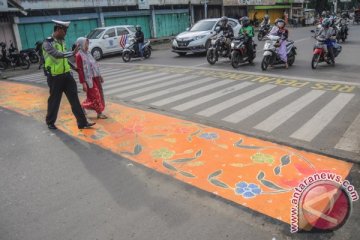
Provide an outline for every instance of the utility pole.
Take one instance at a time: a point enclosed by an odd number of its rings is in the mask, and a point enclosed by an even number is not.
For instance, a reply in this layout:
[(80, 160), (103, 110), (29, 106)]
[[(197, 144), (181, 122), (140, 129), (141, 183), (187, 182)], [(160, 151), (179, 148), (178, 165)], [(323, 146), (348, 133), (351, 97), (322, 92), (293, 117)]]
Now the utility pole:
[(334, 12), (336, 15), (337, 11), (337, 0), (333, 0), (334, 8)]
[(207, 8), (208, 0), (204, 0), (204, 14), (205, 20), (207, 17)]

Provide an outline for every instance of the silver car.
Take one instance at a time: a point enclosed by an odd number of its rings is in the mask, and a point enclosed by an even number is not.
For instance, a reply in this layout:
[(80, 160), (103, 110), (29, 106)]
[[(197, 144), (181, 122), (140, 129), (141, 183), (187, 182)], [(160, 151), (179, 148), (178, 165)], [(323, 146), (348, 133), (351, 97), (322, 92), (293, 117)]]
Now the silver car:
[[(198, 21), (192, 28), (186, 31), (181, 33), (176, 36), (172, 43), (172, 51), (182, 56), (186, 55), (188, 53), (199, 53), (206, 52), (210, 45), (211, 41), (211, 37), (215, 35), (215, 27), (220, 25), (221, 18), (213, 18), (211, 19), (206, 19)], [(237, 36), (241, 27), (240, 23), (235, 19), (229, 18), (228, 22), (232, 27), (234, 31), (234, 35)]]

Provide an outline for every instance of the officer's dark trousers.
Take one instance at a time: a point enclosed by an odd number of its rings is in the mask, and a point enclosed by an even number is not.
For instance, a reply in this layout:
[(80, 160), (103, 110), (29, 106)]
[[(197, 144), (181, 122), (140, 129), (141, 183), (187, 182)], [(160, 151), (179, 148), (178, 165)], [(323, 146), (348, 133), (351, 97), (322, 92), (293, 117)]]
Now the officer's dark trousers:
[(52, 76), (48, 76), (48, 83), (50, 90), (50, 95), (48, 99), (48, 106), (46, 120), (46, 124), (54, 124), (56, 121), (58, 113), (63, 92), (64, 92), (70, 103), (72, 111), (76, 118), (78, 126), (83, 126), (87, 124), (87, 120), (83, 111), (80, 104), (77, 91), (77, 87), (76, 83), (74, 79), (70, 73), (60, 74), (62, 75)]

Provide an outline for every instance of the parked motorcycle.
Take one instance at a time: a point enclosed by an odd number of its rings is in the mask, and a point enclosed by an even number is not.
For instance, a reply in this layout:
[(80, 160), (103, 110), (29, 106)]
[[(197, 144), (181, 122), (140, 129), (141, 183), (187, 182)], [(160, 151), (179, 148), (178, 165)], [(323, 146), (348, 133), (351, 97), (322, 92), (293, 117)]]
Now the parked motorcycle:
[(3, 64), (5, 68), (5, 69), (11, 66), (15, 69), (17, 66), (22, 68), (23, 69), (27, 69), (30, 67), (30, 63), (29, 56), (25, 53), (19, 53), (17, 49), (14, 45), (12, 41), (9, 49), (9, 53), (8, 55), (6, 49), (6, 45), (3, 41), (2, 43), (0, 43), (2, 55), (0, 60)]
[(258, 34), (257, 38), (258, 38), (259, 41), (262, 41), (265, 36), (267, 36), (270, 31), (270, 25), (261, 24)]
[(209, 49), (208, 47), (207, 55), (207, 59), (208, 63), (212, 65), (216, 63), (218, 61), (219, 57), (227, 58), (231, 58), (231, 48), (226, 42), (227, 38), (221, 33), (218, 27), (215, 28), (217, 28), (216, 30), (217, 34), (211, 38), (211, 43)]
[[(267, 35), (266, 40), (263, 51), (264, 49), (263, 59), (261, 65), (262, 71), (266, 71), (269, 65), (273, 65), (284, 64), (284, 63), (280, 58), (277, 52), (277, 49), (280, 45), (279, 40), (280, 42), (280, 38), (279, 36)], [(295, 61), (296, 52), (296, 48), (293, 41), (288, 41), (286, 46), (287, 56), (287, 62), (289, 66), (293, 65)]]
[[(140, 56), (138, 49), (134, 49), (138, 46), (137, 45), (134, 37), (130, 37), (127, 43), (126, 44), (124, 49), (122, 53), (122, 58), (124, 62), (128, 62), (132, 59), (130, 58), (139, 58)], [(146, 59), (150, 58), (151, 54), (151, 50), (150, 41), (148, 40), (146, 40), (143, 45), (142, 47), (143, 53), (143, 57)]]
[(234, 39), (231, 44), (231, 63), (233, 67), (234, 68), (238, 68), (243, 63), (248, 61), (249, 63), (253, 63), (253, 61), (256, 57), (256, 46), (257, 46), (253, 41), (253, 53), (251, 58), (249, 55), (248, 50), (245, 43), (247, 37), (245, 36), (239, 36), (241, 37), (234, 38)]
[(25, 49), (20, 51), (20, 54), (25, 53), (29, 56), (29, 61), (32, 63), (37, 63), (41, 60), (40, 59), (35, 49), (33, 48), (28, 48), (30, 49)]
[[(324, 39), (317, 37), (316, 39), (317, 41), (314, 47), (313, 55), (312, 59), (311, 64), (312, 69), (316, 69), (319, 63), (324, 62), (328, 64), (333, 64), (336, 62), (332, 62), (329, 53), (325, 51), (325, 47), (333, 47), (333, 51), (335, 59), (338, 55), (339, 55), (342, 49), (342, 47), (338, 44), (337, 44), (335, 39), (334, 38), (330, 39)], [(312, 31), (313, 33), (316, 31)]]

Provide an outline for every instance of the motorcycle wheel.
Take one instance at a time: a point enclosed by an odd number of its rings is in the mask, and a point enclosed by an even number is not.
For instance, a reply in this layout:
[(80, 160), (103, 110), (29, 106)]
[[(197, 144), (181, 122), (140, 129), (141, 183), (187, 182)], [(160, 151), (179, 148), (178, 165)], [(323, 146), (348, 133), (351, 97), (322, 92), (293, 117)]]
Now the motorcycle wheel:
[(33, 54), (30, 58), (30, 62), (33, 63), (38, 63), (40, 60), (38, 56), (34, 54), (34, 56)]
[(30, 61), (25, 59), (21, 59), (20, 62), (21, 66), (20, 67), (25, 70), (29, 69), (30, 65)]
[(257, 37), (258, 39), (258, 41), (262, 41), (263, 37), (263, 36), (262, 32), (259, 32)]
[(216, 59), (215, 51), (213, 49), (209, 49), (207, 52), (207, 60), (209, 64), (213, 65), (215, 64), (217, 60)]
[(233, 51), (231, 54), (231, 64), (233, 68), (239, 68), (240, 66), (240, 62), (241, 54), (237, 51)]
[(271, 56), (264, 56), (264, 57), (261, 63), (261, 69), (264, 71), (266, 71), (269, 65), (270, 59)]
[(123, 52), (122, 57), (122, 58), (124, 62), (128, 62), (132, 59), (131, 58), (130, 52)]
[(146, 59), (150, 58), (151, 54), (151, 49), (146, 47), (144, 50), (144, 55), (143, 55), (145, 59)]
[(293, 55), (289, 56), (288, 63), (289, 66), (292, 66), (294, 64), (295, 60), (295, 55), (291, 54)]
[(314, 54), (312, 59), (311, 64), (312, 69), (316, 69), (318, 65), (320, 59), (320, 55), (318, 54)]

